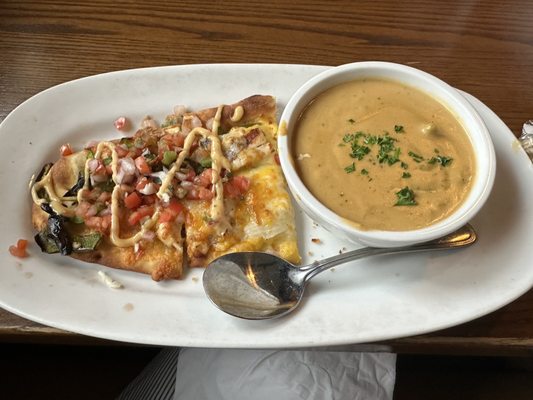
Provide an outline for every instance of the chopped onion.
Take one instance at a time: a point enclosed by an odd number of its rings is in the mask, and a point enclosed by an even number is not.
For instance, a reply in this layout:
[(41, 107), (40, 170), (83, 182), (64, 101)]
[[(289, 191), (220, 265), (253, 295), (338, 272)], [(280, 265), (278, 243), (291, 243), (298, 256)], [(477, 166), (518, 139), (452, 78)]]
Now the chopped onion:
[(183, 188), (188, 189), (193, 189), (195, 186), (192, 182), (184, 180), (180, 184)]
[(112, 214), (112, 210), (110, 205), (103, 210), (98, 213), (99, 216), (103, 216), (110, 215)]
[(202, 127), (202, 123), (199, 117), (193, 114), (191, 124), (192, 128)]
[(152, 173), (149, 176), (156, 178), (157, 178), (162, 182), (163, 182), (167, 174), (168, 170), (166, 171), (160, 171)]
[(183, 105), (176, 105), (173, 109), (173, 114), (179, 117), (186, 113), (187, 110), (185, 106)]
[(126, 157), (119, 160), (119, 167), (116, 176), (116, 182), (119, 184), (127, 183), (131, 183), (137, 172), (135, 164), (131, 157)]
[(125, 174), (130, 175), (135, 174), (136, 170), (136, 167), (134, 161), (131, 157), (125, 157), (120, 160), (120, 168), (124, 170)]
[(93, 186), (98, 183), (102, 183), (107, 181), (108, 180), (108, 176), (104, 174), (92, 174), (91, 176), (90, 174), (91, 183)]
[(141, 127), (144, 128), (158, 128), (158, 126), (156, 122), (149, 116), (147, 116), (142, 120), (141, 125)]
[(175, 190), (175, 195), (180, 199), (184, 199), (188, 192), (188, 190), (182, 187), (178, 186)]
[(123, 169), (119, 168), (115, 177), (116, 183), (118, 184), (122, 184), (125, 180), (125, 174)]
[(99, 161), (100, 160), (92, 158), (94, 159), (89, 160), (88, 165), (90, 172), (94, 172), (98, 166), (99, 165)]
[(151, 230), (148, 230), (143, 233), (142, 238), (148, 241), (152, 241), (155, 237), (156, 236), (155, 232)]
[(98, 211), (95, 205), (91, 205), (87, 210), (86, 214), (85, 215), (86, 217), (90, 217), (95, 216), (98, 212)]
[(187, 179), (187, 174), (185, 174), (181, 172), (178, 172), (174, 175), (181, 181), (183, 181), (187, 180), (186, 177)]
[(157, 185), (152, 182), (148, 182), (141, 190), (138, 191), (142, 194), (146, 195), (150, 195), (155, 193), (159, 190), (158, 189)]

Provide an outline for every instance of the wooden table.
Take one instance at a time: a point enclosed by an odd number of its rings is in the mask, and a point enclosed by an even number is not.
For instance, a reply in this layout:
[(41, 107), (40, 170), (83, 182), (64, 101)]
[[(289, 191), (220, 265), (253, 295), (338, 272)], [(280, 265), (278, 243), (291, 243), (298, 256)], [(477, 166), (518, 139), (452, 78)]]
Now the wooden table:
[[(515, 134), (519, 134), (523, 122), (533, 117), (533, 8), (528, 0), (502, 1), (495, 0), (477, 1), (307, 1), (173, 1), (130, 2), (97, 0), (79, 2), (3, 0), (0, 11), (0, 121), (23, 100), (48, 87), (80, 77), (116, 70), (153, 66), (201, 63), (291, 63), (333, 65), (365, 60), (382, 60), (408, 64), (424, 70), (476, 96), (496, 112)], [(533, 354), (533, 290), (507, 306), (487, 316), (460, 326), (426, 335), (390, 341), (379, 345), (397, 352), (528, 355)], [(0, 310), (0, 341), (19, 341), (73, 343), (107, 343), (101, 341), (43, 326)]]

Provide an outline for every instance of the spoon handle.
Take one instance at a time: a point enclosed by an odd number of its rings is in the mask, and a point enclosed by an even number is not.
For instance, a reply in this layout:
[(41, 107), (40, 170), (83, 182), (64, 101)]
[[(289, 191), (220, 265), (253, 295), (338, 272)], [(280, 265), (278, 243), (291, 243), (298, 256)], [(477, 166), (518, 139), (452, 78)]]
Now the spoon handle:
[(303, 275), (302, 279), (304, 283), (308, 281), (318, 274), (335, 266), (346, 262), (360, 259), (366, 257), (377, 255), (384, 255), (411, 252), (445, 249), (458, 248), (473, 244), (477, 240), (477, 236), (471, 225), (467, 224), (458, 230), (448, 235), (435, 240), (414, 245), (394, 248), (381, 248), (367, 247), (333, 256), (303, 267), (299, 269)]

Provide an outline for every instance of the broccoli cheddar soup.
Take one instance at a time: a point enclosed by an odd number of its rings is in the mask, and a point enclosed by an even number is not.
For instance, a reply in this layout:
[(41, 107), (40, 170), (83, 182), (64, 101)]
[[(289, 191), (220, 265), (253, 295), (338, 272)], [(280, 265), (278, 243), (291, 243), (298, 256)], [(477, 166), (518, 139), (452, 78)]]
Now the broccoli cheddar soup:
[(305, 185), (316, 198), (337, 214), (351, 221), (361, 229), (394, 231), (418, 229), (435, 223), (447, 217), (459, 207), (470, 191), (475, 173), (475, 157), (471, 142), (459, 120), (440, 102), (419, 90), (391, 80), (367, 78), (338, 85), (322, 93), (309, 104), (300, 117), (293, 135), (293, 154), (299, 175)]

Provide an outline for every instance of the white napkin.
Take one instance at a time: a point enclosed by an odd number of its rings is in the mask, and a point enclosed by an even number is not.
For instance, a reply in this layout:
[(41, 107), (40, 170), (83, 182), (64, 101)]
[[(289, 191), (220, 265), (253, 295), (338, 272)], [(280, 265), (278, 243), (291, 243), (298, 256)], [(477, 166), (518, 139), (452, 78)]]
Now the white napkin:
[(392, 400), (395, 380), (396, 355), (388, 353), (364, 353), (348, 352), (293, 350), (286, 351), (272, 350), (196, 349), (181, 349), (178, 361), (174, 400), (294, 400), (298, 399), (321, 400), (360, 400), (364, 399), (381, 400)]

